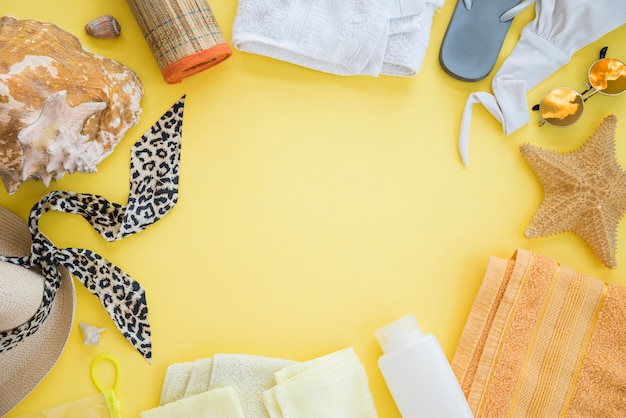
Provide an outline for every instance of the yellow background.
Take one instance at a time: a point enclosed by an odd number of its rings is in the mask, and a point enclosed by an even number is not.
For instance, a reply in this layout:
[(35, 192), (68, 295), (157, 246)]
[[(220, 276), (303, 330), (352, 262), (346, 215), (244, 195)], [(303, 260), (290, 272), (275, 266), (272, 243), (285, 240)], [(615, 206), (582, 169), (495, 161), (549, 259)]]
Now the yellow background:
[[(209, 357), (217, 353), (243, 353), (305, 361), (351, 345), (365, 367), (380, 417), (400, 417), (375, 363), (381, 354), (373, 331), (402, 316), (413, 313), (426, 333), (434, 333), (451, 359), (490, 256), (509, 257), (518, 246), (542, 253), (576, 269), (606, 281), (626, 284), (626, 229), (620, 224), (616, 270), (605, 269), (584, 242), (570, 232), (528, 241), (522, 234), (543, 197), (540, 183), (521, 157), (518, 146), (525, 142), (564, 152), (575, 149), (585, 141), (606, 114), (618, 115), (617, 150), (620, 161), (626, 165), (626, 96), (608, 97), (598, 95), (588, 102), (583, 118), (571, 128), (538, 127), (535, 113), (530, 124), (506, 138), (500, 125), (480, 106), (475, 107), (471, 133), (469, 166), (462, 166), (457, 152), (457, 135), (463, 106), (470, 91), (490, 90), (491, 75), (479, 83), (460, 82), (445, 74), (438, 62), (439, 47), (456, 2), (449, 0), (434, 18), (432, 34), (421, 72), (415, 78), (334, 76), (265, 57), (237, 51), (228, 60), (177, 85), (166, 85), (125, 0), (22, 0), (0, 4), (2, 15), (53, 22), (77, 36), (89, 50), (121, 62), (137, 72), (145, 86), (141, 122), (129, 131), (111, 156), (100, 163), (98, 173), (68, 175), (48, 189), (38, 182), (27, 182), (12, 196), (0, 191), (0, 203), (25, 219), (32, 205), (51, 189), (96, 193), (124, 205), (128, 192), (129, 154), (132, 145), (183, 93), (187, 95), (184, 117), (179, 202), (169, 215), (143, 232), (114, 243), (105, 242), (81, 217), (51, 212), (42, 219), (41, 228), (57, 245), (90, 248), (124, 269), (146, 288), (152, 329), (153, 364), (149, 366), (116, 330), (102, 307), (78, 282), (75, 322), (67, 348), (52, 372), (12, 414), (18, 414), (89, 396), (96, 391), (89, 378), (89, 364), (98, 354), (113, 354), (120, 362), (122, 375), (118, 392), (124, 416), (133, 417), (157, 405), (166, 368), (171, 364)], [(609, 56), (626, 60), (626, 26), (579, 51), (569, 63), (528, 94), (529, 104), (537, 103), (549, 89), (563, 85), (583, 89), (587, 70), (602, 46), (609, 45)], [(117, 40), (95, 40), (84, 34), (84, 24), (103, 14), (113, 14), (122, 25), (122, 35)], [(209, 2), (226, 38), (230, 42), (236, 1)], [(522, 27), (534, 17), (532, 9), (515, 18), (495, 69), (513, 49)], [(84, 347), (78, 321), (106, 328), (99, 346)]]

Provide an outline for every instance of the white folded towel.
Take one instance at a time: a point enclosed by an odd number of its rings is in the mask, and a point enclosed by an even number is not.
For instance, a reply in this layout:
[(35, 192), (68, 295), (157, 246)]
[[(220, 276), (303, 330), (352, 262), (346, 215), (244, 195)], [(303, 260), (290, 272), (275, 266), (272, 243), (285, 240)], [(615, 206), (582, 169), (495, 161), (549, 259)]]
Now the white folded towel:
[(385, 54), (381, 71), (382, 75), (403, 76), (414, 76), (420, 71), (429, 41), (435, 9), (443, 6), (445, 0), (394, 0), (395, 6), (389, 23), (390, 27)]
[(381, 74), (403, 76), (415, 75), (420, 69), (429, 40), (432, 21), (435, 8), (443, 6), (444, 0), (364, 0), (356, 1), (334, 0), (240, 0), (233, 25), (232, 40), (234, 47), (242, 51), (263, 55), (320, 71), (340, 75), (364, 75), (377, 76)]
[(365, 371), (357, 356), (352, 348), (348, 348), (304, 363), (298, 363), (283, 369), (275, 373), (276, 386), (263, 393), (265, 403), (271, 418), (317, 418), (322, 417), (345, 418), (376, 418), (377, 414)]

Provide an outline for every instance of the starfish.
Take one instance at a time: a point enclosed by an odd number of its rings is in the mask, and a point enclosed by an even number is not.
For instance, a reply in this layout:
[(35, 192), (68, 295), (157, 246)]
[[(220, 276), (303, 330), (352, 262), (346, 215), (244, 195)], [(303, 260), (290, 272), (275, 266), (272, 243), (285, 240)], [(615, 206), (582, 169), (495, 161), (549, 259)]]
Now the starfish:
[(587, 141), (578, 149), (569, 153), (557, 153), (526, 144), (520, 146), (522, 155), (541, 182), (544, 190), (543, 200), (524, 233), (526, 238), (535, 238), (563, 232), (573, 232), (583, 239), (605, 266), (612, 268), (616, 267), (616, 240), (618, 224), (626, 208), (626, 174), (620, 166), (615, 155), (615, 131), (617, 119), (613, 114), (604, 119)]

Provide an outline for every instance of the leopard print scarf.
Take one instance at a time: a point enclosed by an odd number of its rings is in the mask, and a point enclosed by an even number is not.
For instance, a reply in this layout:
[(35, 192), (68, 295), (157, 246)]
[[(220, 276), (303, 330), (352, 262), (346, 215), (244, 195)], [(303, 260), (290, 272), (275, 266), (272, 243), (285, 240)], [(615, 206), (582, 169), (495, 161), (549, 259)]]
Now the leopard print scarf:
[(185, 96), (182, 96), (134, 145), (131, 153), (129, 198), (125, 206), (110, 202), (102, 196), (64, 191), (54, 191), (43, 197), (31, 210), (28, 223), (32, 238), (31, 254), (26, 257), (14, 257), (0, 256), (0, 261), (10, 262), (37, 271), (45, 278), (42, 302), (38, 310), (30, 320), (11, 330), (0, 332), (0, 353), (15, 347), (19, 342), (36, 332), (50, 312), (55, 295), (61, 284), (62, 276), (57, 266), (63, 266), (75, 276), (92, 294), (98, 298), (124, 337), (150, 362), (151, 352), (150, 327), (145, 292), (141, 285), (118, 267), (90, 250), (73, 248), (58, 249), (38, 228), (39, 217), (51, 210), (80, 215), (108, 241), (114, 241), (141, 231), (167, 214), (177, 202), (182, 123)]

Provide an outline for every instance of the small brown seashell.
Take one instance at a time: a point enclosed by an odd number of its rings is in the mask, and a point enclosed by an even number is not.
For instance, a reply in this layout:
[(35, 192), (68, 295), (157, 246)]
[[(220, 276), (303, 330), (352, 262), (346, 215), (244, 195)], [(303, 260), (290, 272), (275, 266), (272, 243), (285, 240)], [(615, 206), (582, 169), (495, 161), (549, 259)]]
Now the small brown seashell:
[(119, 36), (121, 32), (121, 27), (118, 21), (114, 17), (109, 15), (105, 15), (97, 18), (89, 22), (85, 27), (87, 34), (93, 37), (101, 39), (111, 39), (115, 38)]

